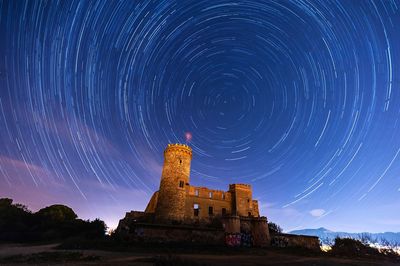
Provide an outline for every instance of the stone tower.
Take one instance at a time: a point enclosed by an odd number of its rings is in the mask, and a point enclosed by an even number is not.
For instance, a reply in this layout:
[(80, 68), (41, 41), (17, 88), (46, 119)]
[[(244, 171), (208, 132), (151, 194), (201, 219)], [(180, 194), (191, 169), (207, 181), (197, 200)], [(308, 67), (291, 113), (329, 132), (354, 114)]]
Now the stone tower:
[(192, 156), (192, 151), (190, 147), (184, 144), (169, 144), (164, 152), (164, 162), (160, 184), (158, 198), (156, 208), (156, 221), (183, 221), (185, 214), (185, 205), (187, 189), (189, 185), (190, 168)]

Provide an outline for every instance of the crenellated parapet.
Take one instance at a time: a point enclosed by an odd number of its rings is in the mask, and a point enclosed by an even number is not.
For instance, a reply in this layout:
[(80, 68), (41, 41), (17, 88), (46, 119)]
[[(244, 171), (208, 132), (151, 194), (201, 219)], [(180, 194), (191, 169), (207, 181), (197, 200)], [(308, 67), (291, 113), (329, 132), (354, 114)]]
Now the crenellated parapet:
[(247, 184), (230, 184), (229, 186), (229, 190), (231, 190), (240, 189), (251, 190), (251, 185)]
[(188, 145), (184, 144), (177, 143), (175, 144), (168, 144), (168, 145), (164, 152), (164, 155), (169, 152), (174, 152), (183, 153), (189, 155), (191, 159), (192, 157), (192, 150)]

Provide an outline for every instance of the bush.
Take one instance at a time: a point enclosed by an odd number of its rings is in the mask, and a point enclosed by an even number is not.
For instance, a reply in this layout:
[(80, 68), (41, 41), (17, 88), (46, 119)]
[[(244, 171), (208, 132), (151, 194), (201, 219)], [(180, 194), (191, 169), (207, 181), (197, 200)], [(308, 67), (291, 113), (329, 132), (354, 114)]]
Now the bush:
[(49, 222), (52, 223), (57, 223), (76, 220), (77, 216), (74, 211), (70, 208), (64, 205), (53, 205), (49, 206), (39, 210), (35, 215), (41, 219), (43, 221)]
[(378, 250), (367, 245), (358, 240), (353, 239), (349, 238), (339, 238), (337, 237), (333, 246), (332, 247), (331, 253), (335, 255), (347, 256), (352, 257), (356, 256), (357, 257), (362, 257), (379, 256), (380, 254)]
[(272, 222), (268, 222), (268, 225), (269, 233), (272, 234), (282, 233), (283, 229), (278, 225), (277, 224)]
[(33, 215), (24, 205), (18, 204), (13, 204), (13, 199), (4, 198), (0, 200), (0, 240), (11, 240), (22, 237), (34, 224), (34, 219)]

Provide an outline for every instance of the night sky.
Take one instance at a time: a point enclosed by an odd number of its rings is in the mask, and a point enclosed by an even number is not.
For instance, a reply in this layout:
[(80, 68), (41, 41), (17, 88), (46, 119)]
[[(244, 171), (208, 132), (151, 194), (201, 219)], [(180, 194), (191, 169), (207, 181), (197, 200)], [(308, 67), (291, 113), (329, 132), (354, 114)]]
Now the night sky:
[(253, 188), (253, 197), (259, 200), (261, 213), (287, 230), (325, 226), (333, 230), (352, 231), (400, 231), (400, 1), (326, 1), (200, 1), (11, 1), (0, 1), (0, 197), (10, 197), (35, 211), (51, 204), (60, 203), (72, 207), (80, 217), (87, 219), (101, 218), (113, 228), (128, 210), (144, 210), (153, 192), (158, 189), (163, 161), (163, 151), (168, 143), (188, 143), (193, 150), (190, 184), (226, 190), (230, 183), (250, 183)]

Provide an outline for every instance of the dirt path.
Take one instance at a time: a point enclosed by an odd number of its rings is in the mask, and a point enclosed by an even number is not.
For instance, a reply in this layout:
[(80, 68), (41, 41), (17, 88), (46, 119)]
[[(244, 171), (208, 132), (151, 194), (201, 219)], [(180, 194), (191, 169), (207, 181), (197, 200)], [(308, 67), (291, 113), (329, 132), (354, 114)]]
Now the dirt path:
[[(137, 265), (144, 266), (153, 265), (155, 260), (161, 261), (166, 260), (170, 262), (169, 266), (174, 264), (183, 265), (218, 265), (222, 266), (241, 265), (305, 265), (323, 265), (327, 266), (334, 265), (351, 265), (374, 266), (382, 265), (393, 266), (398, 264), (388, 262), (347, 259), (327, 257), (309, 257), (286, 254), (282, 252), (268, 251), (261, 255), (249, 254), (228, 255), (220, 254), (167, 254), (145, 253), (123, 252), (118, 252), (95, 250), (58, 250), (54, 249), (58, 244), (38, 245), (32, 246), (13, 244), (1, 245), (0, 246), (0, 259), (9, 256), (33, 254), (43, 252), (64, 252), (68, 253), (75, 252), (81, 253), (85, 257), (97, 257), (97, 259), (90, 261), (83, 260), (58, 263), (58, 265)], [(39, 264), (42, 265), (48, 265), (49, 261)], [(0, 265), (16, 265), (11, 263), (5, 264), (0, 263)], [(33, 265), (27, 263), (22, 265)]]
[(3, 257), (17, 255), (23, 255), (35, 253), (53, 251), (53, 250), (58, 244), (37, 245), (32, 245), (12, 244), (0, 244), (0, 257)]

